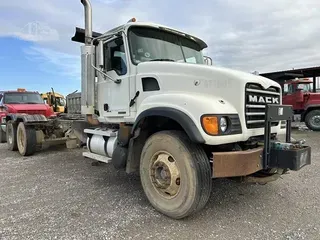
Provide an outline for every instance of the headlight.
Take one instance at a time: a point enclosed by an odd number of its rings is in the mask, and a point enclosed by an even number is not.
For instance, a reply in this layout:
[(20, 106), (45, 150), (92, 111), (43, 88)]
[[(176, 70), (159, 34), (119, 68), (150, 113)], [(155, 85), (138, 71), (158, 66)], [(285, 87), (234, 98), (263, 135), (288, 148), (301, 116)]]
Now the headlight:
[(239, 117), (237, 114), (216, 114), (218, 115), (212, 114), (205, 114), (201, 116), (201, 123), (202, 127), (206, 134), (213, 136), (225, 135), (240, 134), (242, 133), (241, 124)]
[(228, 130), (228, 122), (226, 118), (225, 117), (221, 117), (220, 120), (220, 125), (219, 123), (221, 132), (224, 132), (222, 133), (226, 132), (227, 128)]

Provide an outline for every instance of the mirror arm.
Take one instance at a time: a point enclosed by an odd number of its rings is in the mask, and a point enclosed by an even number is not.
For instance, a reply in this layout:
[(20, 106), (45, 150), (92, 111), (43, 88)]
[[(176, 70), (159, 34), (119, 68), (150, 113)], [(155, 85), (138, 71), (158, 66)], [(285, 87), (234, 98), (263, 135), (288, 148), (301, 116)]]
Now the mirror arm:
[[(204, 61), (208, 64), (207, 65), (212, 65), (213, 63), (212, 58), (208, 56), (202, 56), (204, 57)], [(210, 61), (209, 62), (209, 60), (210, 60)], [(209, 63), (210, 63), (211, 64), (209, 64)]]
[[(121, 79), (116, 79), (116, 80), (106, 74), (106, 73), (94, 66), (93, 62), (93, 58), (91, 58), (91, 65), (93, 68), (104, 76), (104, 78), (107, 78), (112, 81), (118, 84), (121, 83)], [(86, 59), (88, 56), (89, 55), (86, 55)]]

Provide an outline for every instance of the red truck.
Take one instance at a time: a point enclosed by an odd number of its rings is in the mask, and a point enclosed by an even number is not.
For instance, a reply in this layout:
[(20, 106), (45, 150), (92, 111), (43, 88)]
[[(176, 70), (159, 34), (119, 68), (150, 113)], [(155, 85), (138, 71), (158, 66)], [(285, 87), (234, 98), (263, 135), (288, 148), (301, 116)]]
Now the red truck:
[(47, 117), (51, 117), (55, 115), (52, 109), (49, 105), (45, 104), (43, 100), (38, 92), (28, 91), (24, 89), (18, 89), (15, 91), (0, 91), (0, 121), (1, 125), (0, 130), (0, 143), (8, 142), (7, 143), (10, 150), (17, 150), (17, 123), (13, 123), (10, 119), (10, 114), (26, 116), (28, 116), (24, 114), (33, 115), (43, 115)]
[(293, 105), (294, 114), (299, 114), (301, 117), (301, 122), (305, 122), (306, 126), (310, 129), (314, 131), (320, 131), (320, 93), (312, 92), (311, 85), (313, 81), (308, 79), (296, 79), (288, 81), (282, 84), (283, 92), (283, 97), (282, 101), (284, 105)]

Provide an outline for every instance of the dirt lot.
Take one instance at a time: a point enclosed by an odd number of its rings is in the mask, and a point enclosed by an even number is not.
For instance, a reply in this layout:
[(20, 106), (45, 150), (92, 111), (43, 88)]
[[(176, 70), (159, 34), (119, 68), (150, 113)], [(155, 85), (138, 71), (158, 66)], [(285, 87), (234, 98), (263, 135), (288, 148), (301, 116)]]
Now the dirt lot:
[(304, 131), (294, 131), (294, 138), (305, 138), (312, 147), (312, 165), (304, 168), (298, 172), (292, 172), (278, 181), (263, 186), (237, 183), (229, 180), (215, 180), (210, 200), (205, 209), (199, 214), (184, 220), (178, 221), (171, 220), (155, 211), (148, 203), (141, 188), (139, 177), (115, 171), (111, 165), (91, 166), (91, 161), (83, 158), (80, 150), (67, 150), (63, 148), (58, 151), (48, 150), (27, 158), (20, 157), (18, 153), (6, 151), (6, 144), (0, 144), (0, 239), (185, 239), (316, 239), (320, 239), (320, 154), (319, 147), (320, 133)]

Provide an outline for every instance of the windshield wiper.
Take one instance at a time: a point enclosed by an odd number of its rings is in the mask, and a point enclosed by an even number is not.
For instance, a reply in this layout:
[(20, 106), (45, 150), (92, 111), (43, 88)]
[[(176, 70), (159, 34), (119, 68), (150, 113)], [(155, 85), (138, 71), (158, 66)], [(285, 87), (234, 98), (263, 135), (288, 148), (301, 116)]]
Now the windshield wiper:
[(167, 61), (176, 62), (172, 59), (158, 58), (160, 59), (153, 59), (149, 61)]
[(41, 103), (35, 102), (26, 102), (23, 104), (39, 104)]

